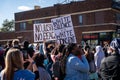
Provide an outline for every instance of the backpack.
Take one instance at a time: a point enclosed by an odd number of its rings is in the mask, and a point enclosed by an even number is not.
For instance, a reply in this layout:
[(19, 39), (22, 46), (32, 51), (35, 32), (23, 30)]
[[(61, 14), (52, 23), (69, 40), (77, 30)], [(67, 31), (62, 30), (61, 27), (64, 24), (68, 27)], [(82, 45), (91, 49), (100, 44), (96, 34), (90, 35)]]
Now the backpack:
[(53, 77), (58, 77), (59, 79), (60, 80), (64, 80), (65, 76), (65, 72), (66, 62), (66, 57), (65, 56), (60, 60), (59, 60), (54, 63), (53, 62), (52, 68), (53, 66)]

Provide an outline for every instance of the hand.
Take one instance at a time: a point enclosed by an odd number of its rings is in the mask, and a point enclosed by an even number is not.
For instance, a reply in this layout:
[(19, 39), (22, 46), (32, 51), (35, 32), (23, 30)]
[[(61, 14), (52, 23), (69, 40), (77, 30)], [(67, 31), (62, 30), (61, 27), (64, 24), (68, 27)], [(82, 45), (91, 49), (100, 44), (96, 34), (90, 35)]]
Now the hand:
[(28, 59), (24, 59), (27, 61), (31, 63), (34, 61), (28, 54)]
[(39, 51), (35, 51), (35, 53), (33, 55), (32, 59), (34, 60), (37, 55), (41, 53)]

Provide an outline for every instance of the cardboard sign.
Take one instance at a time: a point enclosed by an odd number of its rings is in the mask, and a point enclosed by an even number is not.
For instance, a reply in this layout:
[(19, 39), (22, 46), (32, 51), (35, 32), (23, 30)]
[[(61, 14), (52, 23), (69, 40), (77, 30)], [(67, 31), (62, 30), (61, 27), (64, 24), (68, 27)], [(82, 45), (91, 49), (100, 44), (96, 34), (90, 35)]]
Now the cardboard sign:
[(34, 42), (42, 42), (45, 38), (46, 41), (51, 40), (55, 40), (55, 36), (54, 32), (53, 28), (54, 30), (52, 23), (41, 23), (39, 24), (34, 24)]
[(66, 16), (53, 19), (51, 19), (52, 24), (53, 23), (55, 34), (55, 38), (56, 36), (57, 42), (58, 40), (60, 44), (67, 44), (72, 43), (76, 43), (76, 39), (74, 31), (72, 22), (71, 17), (72, 16), (68, 15)]

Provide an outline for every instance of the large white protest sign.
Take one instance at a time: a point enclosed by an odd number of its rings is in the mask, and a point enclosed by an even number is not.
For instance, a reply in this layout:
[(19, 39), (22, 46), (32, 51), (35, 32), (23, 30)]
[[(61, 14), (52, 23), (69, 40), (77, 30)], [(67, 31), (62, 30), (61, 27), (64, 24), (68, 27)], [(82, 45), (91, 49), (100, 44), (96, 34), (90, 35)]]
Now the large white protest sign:
[(66, 16), (57, 18), (51, 19), (52, 24), (53, 23), (55, 34), (56, 39), (61, 43), (67, 44), (70, 43), (76, 43), (76, 39), (74, 31), (72, 22), (71, 17), (72, 16), (68, 15)]
[(34, 24), (34, 42), (41, 42), (45, 39), (46, 40), (55, 40), (55, 35), (53, 30), (53, 26), (52, 23), (41, 23), (39, 24)]

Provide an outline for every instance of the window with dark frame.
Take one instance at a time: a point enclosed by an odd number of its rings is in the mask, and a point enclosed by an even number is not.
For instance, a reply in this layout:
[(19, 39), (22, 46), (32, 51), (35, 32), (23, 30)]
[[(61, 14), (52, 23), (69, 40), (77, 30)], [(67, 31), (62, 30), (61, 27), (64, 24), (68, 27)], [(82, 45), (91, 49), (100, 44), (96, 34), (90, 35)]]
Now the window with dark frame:
[(120, 13), (116, 13), (116, 20), (120, 20)]
[(20, 23), (20, 31), (26, 30), (26, 24), (27, 23), (24, 22)]
[(112, 7), (112, 8), (119, 9), (120, 9), (120, 0), (113, 0)]
[(79, 24), (82, 25), (83, 23), (83, 15), (79, 15)]

